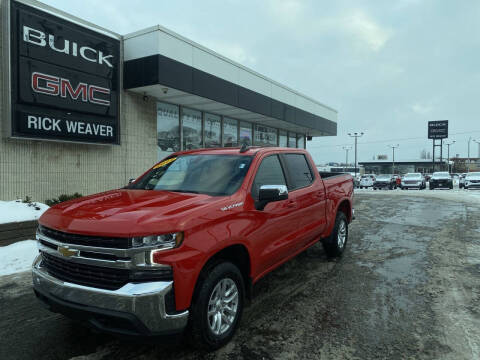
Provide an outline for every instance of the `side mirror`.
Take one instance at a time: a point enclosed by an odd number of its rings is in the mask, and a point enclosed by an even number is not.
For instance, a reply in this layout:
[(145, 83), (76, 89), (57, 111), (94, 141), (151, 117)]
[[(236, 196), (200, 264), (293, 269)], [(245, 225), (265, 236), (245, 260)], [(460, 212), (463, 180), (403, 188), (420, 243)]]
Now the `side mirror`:
[(130, 180), (129, 178), (128, 184), (129, 184), (133, 183), (136, 179), (135, 178), (131, 178)]
[(263, 210), (266, 205), (270, 202), (282, 201), (288, 199), (288, 188), (284, 185), (262, 185), (259, 190), (259, 198), (257, 206), (256, 205), (257, 210)]

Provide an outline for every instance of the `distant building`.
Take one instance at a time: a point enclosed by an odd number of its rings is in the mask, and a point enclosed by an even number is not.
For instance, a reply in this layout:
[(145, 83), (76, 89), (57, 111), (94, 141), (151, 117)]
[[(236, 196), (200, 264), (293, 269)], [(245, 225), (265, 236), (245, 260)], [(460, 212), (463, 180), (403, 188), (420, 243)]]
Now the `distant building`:
[(472, 171), (480, 171), (480, 157), (474, 158), (464, 158), (456, 157), (450, 159), (453, 164), (452, 165), (452, 172), (463, 173), (463, 172)]
[[(364, 162), (357, 163), (365, 168), (365, 173), (384, 174), (396, 173), (397, 174), (403, 174), (411, 172), (432, 173), (433, 171), (433, 165), (431, 159), (416, 159), (418, 160), (404, 161), (395, 161), (394, 165), (396, 169), (392, 169), (392, 160), (375, 160)], [(447, 171), (447, 160), (442, 161), (436, 160), (435, 163), (435, 171)]]

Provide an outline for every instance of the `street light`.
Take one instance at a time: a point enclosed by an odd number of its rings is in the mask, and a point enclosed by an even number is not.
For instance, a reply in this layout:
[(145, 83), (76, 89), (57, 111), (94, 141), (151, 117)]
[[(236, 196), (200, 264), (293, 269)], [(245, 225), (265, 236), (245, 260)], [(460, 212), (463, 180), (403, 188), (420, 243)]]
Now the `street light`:
[(480, 140), (478, 139), (473, 139), (471, 140), (479, 145), (478, 148), (478, 157), (480, 157)]
[(392, 148), (393, 155), (392, 160), (392, 174), (395, 174), (395, 149), (399, 147), (399, 144), (395, 144), (397, 145), (386, 145), (391, 148)]
[(352, 147), (350, 146), (345, 146), (341, 148), (346, 151), (346, 157), (344, 169), (344, 172), (348, 172), (346, 170), (346, 168), (348, 165), (348, 151), (351, 150)]
[(468, 143), (468, 147), (467, 164), (467, 172), (471, 171), (470, 170), (470, 143), (472, 139), (472, 137), (469, 137)]
[(353, 133), (348, 133), (349, 136), (355, 138), (355, 179), (357, 176), (357, 142), (358, 138), (364, 135), (364, 133), (362, 132), (359, 133), (355, 132)]
[(453, 140), (450, 142), (446, 142), (445, 145), (447, 145), (447, 151), (448, 171), (450, 174), (450, 160), (449, 153), (451, 144), (452, 145), (457, 141)]

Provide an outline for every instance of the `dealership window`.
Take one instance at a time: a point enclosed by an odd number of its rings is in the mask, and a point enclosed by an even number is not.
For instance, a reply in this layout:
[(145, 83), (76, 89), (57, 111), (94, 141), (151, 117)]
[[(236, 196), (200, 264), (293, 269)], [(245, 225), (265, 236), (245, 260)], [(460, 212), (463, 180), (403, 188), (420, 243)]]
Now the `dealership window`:
[(303, 134), (298, 134), (297, 137), (297, 147), (299, 148), (303, 148), (301, 149), (305, 148), (305, 138)]
[(202, 134), (202, 112), (186, 108), (182, 108), (182, 120), (183, 142), (183, 150), (188, 150), (201, 148), (203, 147)]
[(231, 147), (238, 146), (237, 135), (238, 137), (238, 122), (237, 120), (224, 117), (223, 122), (223, 146), (226, 147)]
[(279, 132), (279, 146), (282, 147), (286, 147), (288, 146), (287, 135), (287, 131), (281, 130)]
[(217, 115), (206, 113), (205, 112), (204, 133), (205, 148), (220, 147), (221, 145), (220, 141), (221, 131), (221, 117)]
[(179, 114), (179, 106), (158, 102), (157, 105), (157, 147), (158, 159), (162, 159), (170, 153), (180, 150)]
[(264, 126), (263, 125), (255, 124), (255, 126), (254, 145), (267, 146), (277, 146), (277, 129)]
[(291, 132), (289, 132), (288, 135), (288, 147), (295, 148), (297, 146), (296, 143), (296, 134)]
[(239, 131), (239, 135), (240, 145), (241, 145), (245, 144), (249, 146), (252, 144), (252, 124), (250, 123), (241, 121), (240, 124)]

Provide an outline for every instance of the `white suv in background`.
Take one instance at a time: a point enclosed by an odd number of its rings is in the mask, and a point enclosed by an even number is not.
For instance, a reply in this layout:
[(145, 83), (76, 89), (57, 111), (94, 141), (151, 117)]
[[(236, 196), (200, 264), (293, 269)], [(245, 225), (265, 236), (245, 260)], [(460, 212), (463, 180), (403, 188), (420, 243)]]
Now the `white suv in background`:
[(406, 173), (402, 179), (401, 184), (401, 189), (403, 190), (411, 188), (417, 188), (421, 190), (425, 189), (426, 187), (426, 183), (424, 178), (422, 174), (420, 173)]
[(373, 174), (365, 174), (364, 176), (363, 174), (360, 180), (359, 187), (360, 189), (364, 188), (373, 187), (375, 180), (375, 175)]
[(464, 188), (467, 189), (480, 189), (480, 172), (471, 172), (465, 175), (465, 181)]

